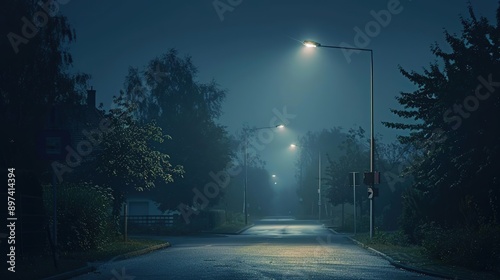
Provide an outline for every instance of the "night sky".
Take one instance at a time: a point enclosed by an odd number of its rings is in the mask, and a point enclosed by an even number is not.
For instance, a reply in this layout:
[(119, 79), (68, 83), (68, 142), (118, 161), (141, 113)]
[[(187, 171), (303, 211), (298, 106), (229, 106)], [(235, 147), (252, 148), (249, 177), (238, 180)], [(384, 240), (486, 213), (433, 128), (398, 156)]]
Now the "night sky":
[[(274, 115), (273, 110), (285, 111), (297, 116), (291, 120), (285, 131), (276, 131), (274, 139), (260, 155), (267, 161), (267, 169), (281, 177), (282, 183), (293, 184), (295, 154), (287, 146), (309, 130), (314, 131), (340, 126), (346, 129), (361, 125), (369, 134), (370, 82), (369, 53), (352, 54), (350, 64), (341, 50), (322, 48), (304, 48), (300, 41), (308, 39), (327, 45), (338, 45), (345, 43), (353, 46), (374, 49), (375, 132), (382, 135), (384, 141), (393, 141), (398, 132), (383, 127), (380, 122), (397, 120), (388, 109), (398, 107), (395, 97), (401, 92), (415, 89), (398, 71), (398, 64), (408, 70), (420, 71), (436, 59), (429, 50), (432, 43), (437, 42), (447, 50), (442, 30), (459, 33), (461, 29), (459, 15), (467, 16), (467, 1), (413, 1), (409, 0), (393, 1), (382, 0), (370, 1), (271, 1), (267, 0), (145, 1), (116, 0), (106, 1), (89, 0), (85, 1), (70, 1), (61, 7), (61, 12), (68, 17), (77, 34), (77, 41), (71, 47), (74, 60), (74, 69), (93, 75), (90, 83), (97, 91), (97, 102), (109, 108), (112, 96), (117, 95), (122, 86), (129, 66), (143, 67), (148, 61), (174, 47), (182, 56), (190, 55), (199, 71), (198, 79), (203, 83), (215, 79), (222, 89), (228, 89), (220, 123), (228, 127), (230, 134), (240, 130), (243, 124), (258, 127), (268, 126)], [(355, 45), (356, 28), (363, 30), (374, 18), (370, 11), (388, 10), (390, 4), (397, 12), (380, 29), (365, 45)], [(498, 0), (473, 1), (476, 16), (483, 15), (493, 21)], [(236, 4), (229, 10), (218, 13), (213, 3), (225, 5)]]

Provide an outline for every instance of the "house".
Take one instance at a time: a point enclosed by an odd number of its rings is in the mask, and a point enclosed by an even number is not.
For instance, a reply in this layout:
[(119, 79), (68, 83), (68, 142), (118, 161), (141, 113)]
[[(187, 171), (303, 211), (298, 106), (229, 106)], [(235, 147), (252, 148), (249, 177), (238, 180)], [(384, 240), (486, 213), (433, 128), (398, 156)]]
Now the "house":
[[(95, 151), (99, 149), (98, 145), (99, 139), (103, 134), (100, 128), (106, 119), (102, 111), (98, 110), (95, 105), (96, 96), (96, 92), (92, 87), (87, 93), (86, 104), (59, 104), (52, 106), (50, 113), (45, 122), (45, 129), (40, 131), (37, 136), (37, 151), (40, 158), (48, 160), (55, 160), (67, 166), (74, 167), (80, 165), (82, 160), (87, 160), (92, 159), (96, 155)], [(62, 180), (61, 176), (58, 176), (60, 183)]]
[[(127, 207), (127, 211), (129, 216), (141, 216), (148, 215), (152, 216), (169, 214), (173, 211), (164, 212), (159, 209), (157, 203), (151, 199), (150, 195), (147, 191), (145, 192), (136, 192), (127, 195), (126, 201)], [(124, 214), (122, 209), (122, 215)]]

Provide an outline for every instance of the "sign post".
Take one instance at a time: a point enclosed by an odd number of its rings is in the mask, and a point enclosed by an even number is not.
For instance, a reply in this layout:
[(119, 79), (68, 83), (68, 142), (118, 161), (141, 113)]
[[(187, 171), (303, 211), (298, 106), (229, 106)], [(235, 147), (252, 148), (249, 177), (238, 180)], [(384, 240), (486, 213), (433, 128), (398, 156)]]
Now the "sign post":
[(353, 195), (353, 205), (354, 229), (354, 234), (355, 236), (357, 232), (356, 213), (356, 174), (358, 174), (358, 172), (351, 172), (352, 174)]
[(318, 167), (319, 172), (318, 189), (318, 221), (321, 222), (321, 152), (319, 152), (318, 155), (318, 161), (319, 169)]
[(378, 172), (365, 172), (364, 175), (364, 184), (368, 185), (368, 197), (370, 201), (370, 240), (373, 236), (374, 232), (374, 198), (378, 196), (378, 189), (373, 186), (380, 183), (380, 173)]

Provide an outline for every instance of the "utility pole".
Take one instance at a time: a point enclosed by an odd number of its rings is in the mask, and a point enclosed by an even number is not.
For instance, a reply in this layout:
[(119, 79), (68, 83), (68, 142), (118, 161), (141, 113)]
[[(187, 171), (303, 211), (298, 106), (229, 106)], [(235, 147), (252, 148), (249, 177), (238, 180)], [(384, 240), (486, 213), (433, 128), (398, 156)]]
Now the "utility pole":
[(321, 221), (321, 152), (318, 152), (319, 160), (318, 158), (318, 163), (319, 167), (318, 170), (319, 175), (318, 186), (318, 209), (319, 211), (318, 216), (318, 220)]

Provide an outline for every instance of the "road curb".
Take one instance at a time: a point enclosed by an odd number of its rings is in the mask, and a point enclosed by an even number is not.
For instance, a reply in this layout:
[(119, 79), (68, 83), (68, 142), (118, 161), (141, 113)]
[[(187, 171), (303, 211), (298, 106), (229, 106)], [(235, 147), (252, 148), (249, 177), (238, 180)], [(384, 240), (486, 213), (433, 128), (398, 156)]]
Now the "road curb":
[(147, 248), (119, 255), (111, 259), (109, 262), (112, 262), (127, 259), (133, 257), (139, 256), (145, 254), (158, 250), (166, 248), (171, 246), (170, 242), (165, 242), (167, 243), (152, 246)]
[[(349, 236), (345, 236), (359, 246), (368, 250), (375, 254), (376, 254), (389, 261), (390, 264), (397, 268), (403, 269), (409, 271), (415, 272), (423, 274), (430, 276), (443, 278), (445, 279), (462, 280), (466, 280), (457, 276), (443, 273), (436, 272), (424, 269), (409, 265), (407, 265), (395, 260), (387, 255), (360, 242), (356, 240)], [(336, 231), (331, 230), (334, 232)]]
[(240, 234), (245, 231), (254, 226), (256, 224), (253, 224), (246, 226), (235, 233), (235, 234), (239, 235), (237, 234)]

